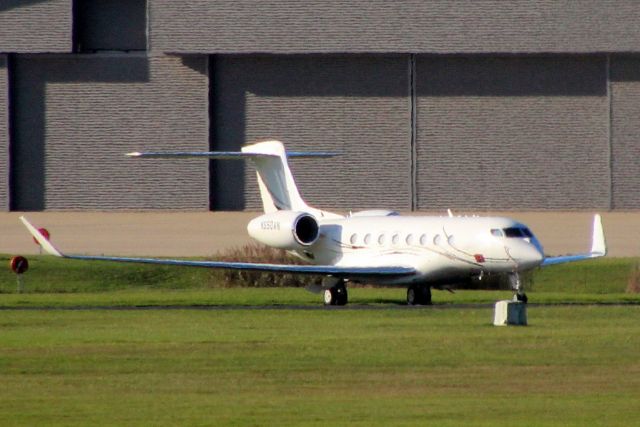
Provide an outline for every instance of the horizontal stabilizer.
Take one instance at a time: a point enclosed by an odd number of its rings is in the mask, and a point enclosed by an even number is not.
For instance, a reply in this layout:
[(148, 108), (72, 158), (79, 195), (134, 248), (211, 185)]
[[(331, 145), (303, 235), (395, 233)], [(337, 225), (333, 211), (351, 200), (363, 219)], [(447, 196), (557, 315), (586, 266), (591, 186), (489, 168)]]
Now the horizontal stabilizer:
[[(210, 152), (133, 152), (125, 154), (127, 157), (138, 158), (199, 158), (222, 159), (238, 160), (247, 159), (258, 158), (279, 157), (279, 154), (271, 153), (238, 152), (228, 151), (212, 151)], [(327, 158), (336, 156), (338, 153), (328, 152), (297, 152), (286, 152), (286, 158)]]

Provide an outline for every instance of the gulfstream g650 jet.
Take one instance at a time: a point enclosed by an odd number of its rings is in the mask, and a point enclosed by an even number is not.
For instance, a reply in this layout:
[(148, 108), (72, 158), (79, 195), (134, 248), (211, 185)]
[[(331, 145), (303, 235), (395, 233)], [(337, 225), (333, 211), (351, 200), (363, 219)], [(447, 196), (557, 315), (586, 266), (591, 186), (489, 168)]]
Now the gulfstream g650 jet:
[(431, 302), (431, 287), (488, 274), (508, 274), (515, 293), (514, 298), (527, 302), (518, 274), (537, 267), (605, 256), (606, 246), (600, 215), (594, 217), (591, 252), (585, 254), (545, 258), (541, 244), (527, 226), (511, 219), (500, 217), (413, 216), (403, 217), (392, 211), (380, 210), (358, 212), (345, 216), (310, 207), (300, 196), (287, 162), (288, 157), (315, 156), (331, 156), (327, 153), (310, 153), (286, 152), (281, 142), (270, 140), (245, 146), (240, 152), (156, 152), (127, 154), (136, 158), (182, 158), (199, 157), (219, 159), (250, 159), (256, 167), (259, 187), (265, 213), (249, 222), (247, 229), (252, 238), (269, 246), (283, 249), (307, 261), (310, 265), (283, 265), (273, 264), (73, 255), (64, 254), (50, 243), (40, 232), (22, 216), (21, 221), (49, 254), (72, 259), (161, 264), (198, 267), (309, 274), (324, 276), (321, 292), (326, 305), (344, 305), (348, 301), (346, 284), (351, 283), (406, 286), (408, 304), (427, 304)]

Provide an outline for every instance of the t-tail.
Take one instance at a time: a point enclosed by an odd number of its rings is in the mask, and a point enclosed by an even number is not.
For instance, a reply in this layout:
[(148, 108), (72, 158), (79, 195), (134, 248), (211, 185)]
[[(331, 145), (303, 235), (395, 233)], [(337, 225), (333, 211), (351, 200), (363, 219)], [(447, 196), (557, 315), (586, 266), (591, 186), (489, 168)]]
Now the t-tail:
[(301, 197), (288, 164), (288, 158), (303, 157), (332, 157), (335, 153), (319, 152), (287, 152), (281, 142), (276, 140), (267, 140), (250, 144), (243, 147), (240, 152), (136, 152), (126, 154), (130, 157), (157, 158), (182, 158), (203, 157), (213, 159), (251, 159), (256, 168), (258, 184), (265, 214), (284, 210), (306, 212), (319, 218), (334, 217), (341, 217), (340, 215), (310, 207)]
[(301, 197), (287, 162), (287, 154), (281, 141), (269, 140), (251, 144), (242, 148), (242, 153), (253, 155), (252, 160), (256, 168), (258, 183), (265, 213), (269, 213), (281, 210), (303, 211), (307, 212), (311, 209)]

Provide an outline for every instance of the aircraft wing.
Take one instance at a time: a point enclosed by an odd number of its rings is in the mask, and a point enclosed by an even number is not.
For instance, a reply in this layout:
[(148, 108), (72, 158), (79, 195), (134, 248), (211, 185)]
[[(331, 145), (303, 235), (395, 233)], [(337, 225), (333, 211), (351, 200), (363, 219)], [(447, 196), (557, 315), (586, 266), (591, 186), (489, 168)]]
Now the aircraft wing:
[(602, 223), (601, 216), (597, 213), (594, 217), (593, 225), (592, 244), (590, 253), (550, 257), (546, 257), (542, 263), (541, 266), (553, 265), (596, 258), (605, 256), (607, 252), (606, 243)]
[(342, 267), (327, 265), (296, 265), (213, 261), (199, 261), (153, 258), (118, 257), (112, 256), (67, 255), (62, 252), (57, 248), (35, 227), (22, 215), (20, 219), (31, 234), (48, 254), (69, 259), (121, 262), (183, 266), (207, 268), (259, 271), (319, 275), (330, 275), (338, 277), (347, 277), (356, 276), (360, 277), (377, 276), (385, 276), (392, 277), (412, 275), (416, 272), (415, 268), (399, 266), (373, 267)]

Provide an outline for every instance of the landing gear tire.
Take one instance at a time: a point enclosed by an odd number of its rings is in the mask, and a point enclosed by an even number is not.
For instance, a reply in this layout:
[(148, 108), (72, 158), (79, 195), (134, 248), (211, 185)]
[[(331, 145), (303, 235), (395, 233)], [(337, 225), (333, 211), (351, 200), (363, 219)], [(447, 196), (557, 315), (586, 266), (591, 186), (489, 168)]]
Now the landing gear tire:
[(417, 291), (416, 287), (412, 286), (407, 289), (407, 304), (410, 305), (416, 305), (417, 303)]
[(414, 285), (407, 288), (407, 305), (431, 305), (431, 291), (429, 286), (424, 286)]
[(338, 284), (330, 288), (325, 289), (323, 293), (323, 301), (325, 305), (335, 305), (342, 306), (348, 304), (348, 295), (346, 287), (342, 284)]

